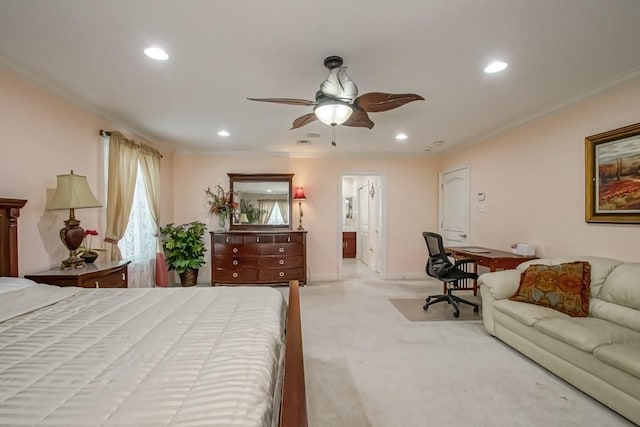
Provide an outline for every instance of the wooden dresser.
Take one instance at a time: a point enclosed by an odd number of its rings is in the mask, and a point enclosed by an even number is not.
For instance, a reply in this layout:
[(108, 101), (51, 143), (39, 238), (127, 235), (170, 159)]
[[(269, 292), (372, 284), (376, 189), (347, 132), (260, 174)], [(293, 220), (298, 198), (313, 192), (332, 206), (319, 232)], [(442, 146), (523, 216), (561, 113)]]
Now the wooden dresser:
[(74, 286), (88, 288), (124, 288), (128, 287), (128, 265), (131, 261), (106, 261), (93, 264), (87, 264), (85, 268), (61, 270), (60, 268), (56, 268), (29, 275), (25, 275), (25, 278), (40, 283), (61, 286)]
[(343, 253), (343, 258), (356, 258), (356, 232), (343, 232), (343, 239), (342, 243)]
[(306, 231), (282, 230), (284, 231), (243, 231), (211, 232), (211, 284), (264, 284), (285, 283), (291, 280), (299, 280), (303, 285), (307, 279), (306, 254)]

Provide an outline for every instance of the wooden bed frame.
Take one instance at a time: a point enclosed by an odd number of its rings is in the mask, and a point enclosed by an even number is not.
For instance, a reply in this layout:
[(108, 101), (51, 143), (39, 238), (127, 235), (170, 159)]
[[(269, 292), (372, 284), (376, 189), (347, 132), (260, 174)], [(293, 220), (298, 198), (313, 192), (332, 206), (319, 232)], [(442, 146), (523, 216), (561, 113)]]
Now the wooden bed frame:
[[(286, 331), (286, 350), (285, 357), (282, 401), (280, 411), (280, 427), (304, 427), (308, 425), (307, 416), (302, 341), (299, 292), (299, 281), (290, 281), (289, 298)], [(18, 277), (18, 254), (17, 221), (20, 214), (20, 209), (26, 204), (27, 200), (0, 198), (0, 276), (7, 276)]]

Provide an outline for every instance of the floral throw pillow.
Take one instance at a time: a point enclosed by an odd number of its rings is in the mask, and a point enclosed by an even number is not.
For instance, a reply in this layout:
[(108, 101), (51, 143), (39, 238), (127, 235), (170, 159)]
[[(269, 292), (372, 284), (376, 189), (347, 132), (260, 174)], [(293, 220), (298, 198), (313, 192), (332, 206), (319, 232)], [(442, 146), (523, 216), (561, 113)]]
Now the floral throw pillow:
[(554, 309), (574, 317), (586, 317), (588, 313), (591, 275), (591, 265), (587, 262), (578, 261), (556, 265), (541, 265), (537, 264), (529, 266), (521, 275), (520, 284), (516, 293), (510, 300), (540, 305)]

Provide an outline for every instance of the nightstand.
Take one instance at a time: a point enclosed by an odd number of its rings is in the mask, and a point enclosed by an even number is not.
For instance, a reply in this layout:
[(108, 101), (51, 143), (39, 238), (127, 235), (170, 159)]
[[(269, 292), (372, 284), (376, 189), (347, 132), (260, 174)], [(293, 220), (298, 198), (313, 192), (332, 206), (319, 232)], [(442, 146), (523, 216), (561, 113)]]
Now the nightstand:
[(128, 287), (128, 265), (131, 261), (117, 261), (115, 262), (108, 261), (92, 264), (87, 264), (85, 268), (79, 269), (69, 269), (63, 270), (56, 268), (24, 276), (25, 278), (40, 283), (61, 286), (74, 286), (88, 288), (124, 288)]

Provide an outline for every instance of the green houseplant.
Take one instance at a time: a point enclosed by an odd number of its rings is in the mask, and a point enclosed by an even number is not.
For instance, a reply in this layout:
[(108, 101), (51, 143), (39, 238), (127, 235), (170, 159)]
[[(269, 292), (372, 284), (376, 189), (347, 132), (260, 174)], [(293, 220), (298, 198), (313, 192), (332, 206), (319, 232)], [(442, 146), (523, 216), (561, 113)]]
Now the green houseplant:
[(204, 236), (206, 225), (198, 220), (193, 222), (179, 225), (171, 223), (159, 229), (163, 236), (162, 243), (163, 249), (165, 250), (166, 260), (169, 270), (174, 270), (179, 274), (182, 286), (192, 286), (196, 284), (199, 269), (205, 262), (204, 254), (205, 254)]

